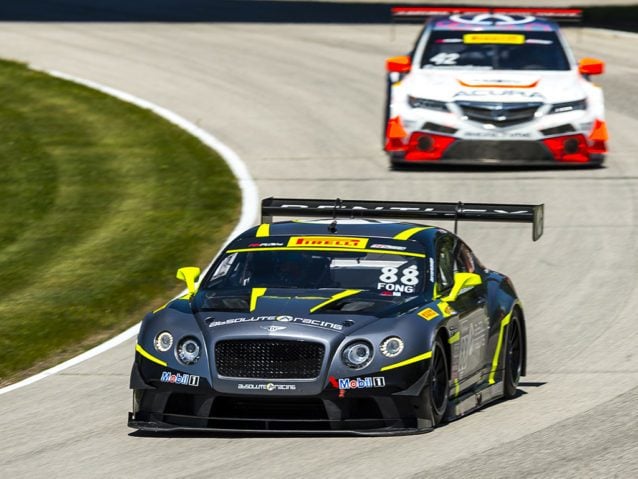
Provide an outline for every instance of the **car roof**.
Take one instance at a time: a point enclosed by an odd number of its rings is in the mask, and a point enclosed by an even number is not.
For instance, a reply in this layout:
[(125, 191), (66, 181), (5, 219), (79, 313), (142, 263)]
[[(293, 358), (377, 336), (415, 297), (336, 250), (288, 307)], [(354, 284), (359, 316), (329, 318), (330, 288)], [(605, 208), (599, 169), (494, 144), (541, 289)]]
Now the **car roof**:
[[(255, 226), (240, 235), (236, 239), (259, 236), (263, 238), (270, 236), (313, 235), (357, 236), (396, 239), (412, 239), (429, 245), (437, 233), (450, 233), (445, 229), (430, 225), (407, 222), (398, 222), (367, 219), (339, 219), (335, 220), (329, 219), (321, 220), (300, 220), (273, 222), (264, 229), (264, 225)], [(328, 228), (336, 220), (336, 231)]]
[(444, 17), (437, 17), (431, 20), (431, 28), (435, 31), (488, 31), (536, 32), (554, 32), (559, 30), (559, 26), (554, 22), (543, 18), (523, 15), (495, 14), (486, 13), (457, 14)]

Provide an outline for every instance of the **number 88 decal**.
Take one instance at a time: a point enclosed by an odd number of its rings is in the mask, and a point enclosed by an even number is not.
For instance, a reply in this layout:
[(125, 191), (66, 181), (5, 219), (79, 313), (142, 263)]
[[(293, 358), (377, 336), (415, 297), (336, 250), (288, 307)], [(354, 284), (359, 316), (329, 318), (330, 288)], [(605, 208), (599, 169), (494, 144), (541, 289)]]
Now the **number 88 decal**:
[(381, 274), (376, 288), (394, 292), (399, 294), (403, 292), (408, 293), (413, 293), (415, 289), (414, 287), (419, 283), (419, 272), (415, 264), (406, 268), (401, 271), (401, 275), (399, 278), (399, 268), (393, 267), (385, 267), (381, 269)]

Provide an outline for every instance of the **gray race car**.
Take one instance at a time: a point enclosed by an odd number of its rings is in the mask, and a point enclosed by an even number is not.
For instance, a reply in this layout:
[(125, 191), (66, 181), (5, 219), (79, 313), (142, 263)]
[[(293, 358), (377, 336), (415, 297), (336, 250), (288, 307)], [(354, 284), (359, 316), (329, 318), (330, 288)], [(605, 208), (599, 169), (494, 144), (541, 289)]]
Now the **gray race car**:
[[(268, 199), (262, 203), (262, 223), (233, 239), (198, 282), (199, 268), (181, 268), (177, 275), (187, 283), (188, 292), (144, 317), (139, 334), (130, 385), (133, 390), (133, 410), (129, 415), (129, 426), (147, 431), (196, 430), (263, 432), (386, 434), (426, 431), (442, 422), (459, 417), (495, 399), (513, 397), (526, 367), (525, 315), (510, 278), (484, 267), (470, 248), (458, 236), (442, 228), (388, 219), (533, 222), (533, 240), (542, 236), (543, 205), (515, 205)], [(273, 216), (326, 218), (271, 223)]]

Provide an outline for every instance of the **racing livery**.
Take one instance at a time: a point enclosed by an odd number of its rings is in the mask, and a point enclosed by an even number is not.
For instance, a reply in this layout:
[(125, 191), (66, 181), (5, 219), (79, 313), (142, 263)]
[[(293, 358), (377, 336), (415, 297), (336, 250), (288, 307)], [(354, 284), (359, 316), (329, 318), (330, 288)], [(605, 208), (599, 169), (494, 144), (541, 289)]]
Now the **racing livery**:
[[(522, 222), (533, 223), (533, 240), (542, 236), (543, 205), (516, 205), (267, 199), (262, 202), (262, 223), (233, 239), (198, 282), (199, 268), (180, 268), (178, 278), (185, 280), (188, 292), (145, 316), (140, 329), (130, 383), (133, 394), (133, 410), (129, 415), (129, 426), (148, 431), (191, 429), (261, 432), (319, 432), (361, 434), (382, 434), (427, 431), (442, 422), (458, 418), (498, 398), (513, 398), (526, 366), (525, 315), (510, 278), (484, 267), (470, 248), (458, 236), (442, 228), (389, 219)], [(274, 216), (322, 218), (290, 221), (271, 222)]]
[[(547, 19), (532, 15), (535, 10), (500, 9), (458, 9), (456, 14), (432, 17), (420, 35), (410, 56), (393, 57), (387, 60), (388, 83), (384, 141), (384, 147), (393, 165), (440, 163), (456, 164), (495, 163), (545, 165), (601, 165), (607, 150), (607, 133), (602, 89), (591, 82), (591, 76), (603, 73), (604, 64), (597, 59), (586, 58), (577, 63), (557, 24)], [(419, 8), (395, 8), (395, 14), (419, 13)], [(427, 15), (447, 13), (445, 9), (427, 9)], [(547, 9), (538, 13), (560, 15), (561, 10)]]

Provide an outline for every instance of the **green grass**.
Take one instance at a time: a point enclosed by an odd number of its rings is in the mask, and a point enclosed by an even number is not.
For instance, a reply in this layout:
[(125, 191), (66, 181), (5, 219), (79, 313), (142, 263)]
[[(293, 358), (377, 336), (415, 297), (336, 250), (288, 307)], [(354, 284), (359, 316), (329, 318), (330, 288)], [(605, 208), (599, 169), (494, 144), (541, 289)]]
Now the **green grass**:
[(239, 213), (240, 193), (231, 172), (218, 155), (193, 137), (146, 110), (140, 109), (98, 92), (33, 71), (20, 64), (0, 60), (0, 274), (0, 383), (5, 383), (68, 358), (139, 321), (145, 312), (158, 306), (183, 288), (174, 277), (178, 266), (206, 264), (232, 228)]

